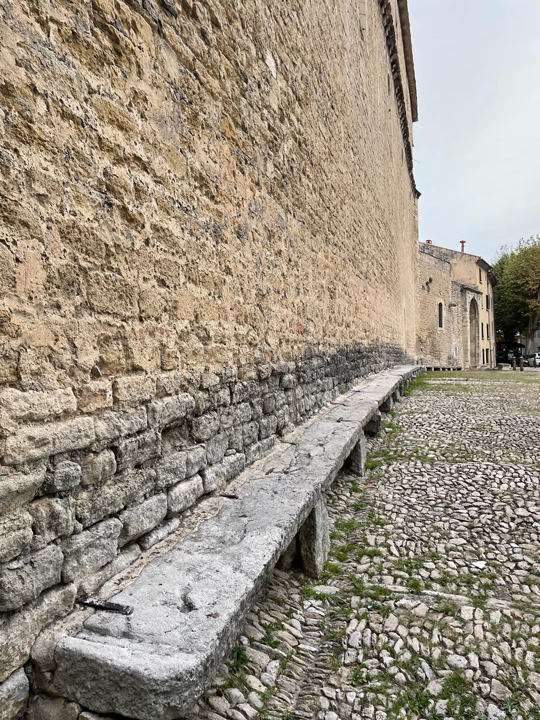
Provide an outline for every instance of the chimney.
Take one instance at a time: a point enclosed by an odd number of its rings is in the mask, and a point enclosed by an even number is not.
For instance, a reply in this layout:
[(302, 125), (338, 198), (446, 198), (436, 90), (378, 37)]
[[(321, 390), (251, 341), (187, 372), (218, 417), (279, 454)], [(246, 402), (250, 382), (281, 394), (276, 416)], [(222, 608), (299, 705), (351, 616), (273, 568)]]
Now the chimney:
[(428, 239), (426, 241), (427, 246), (428, 245), (432, 245), (432, 240)]
[(461, 253), (464, 253), (464, 249), (465, 243), (467, 241), (462, 241), (464, 240), (460, 241), (461, 247)]

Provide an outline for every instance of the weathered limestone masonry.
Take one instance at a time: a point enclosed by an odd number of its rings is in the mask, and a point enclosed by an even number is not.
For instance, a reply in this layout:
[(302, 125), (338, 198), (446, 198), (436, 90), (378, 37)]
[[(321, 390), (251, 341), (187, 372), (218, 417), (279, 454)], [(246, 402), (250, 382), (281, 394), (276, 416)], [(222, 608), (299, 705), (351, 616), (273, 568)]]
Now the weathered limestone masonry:
[(76, 598), (93, 592), (178, 527), (201, 496), (212, 492), (270, 449), (275, 440), (367, 374), (407, 360), (415, 352), (415, 294), (417, 254), (417, 194), (412, 173), (412, 123), (417, 115), (406, 0), (235, 2), (224, 0), (101, 0), (5, 2), (0, 5), (0, 626), (0, 718), (10, 720), (20, 711), (29, 688), (23, 667), (42, 628), (70, 612)]

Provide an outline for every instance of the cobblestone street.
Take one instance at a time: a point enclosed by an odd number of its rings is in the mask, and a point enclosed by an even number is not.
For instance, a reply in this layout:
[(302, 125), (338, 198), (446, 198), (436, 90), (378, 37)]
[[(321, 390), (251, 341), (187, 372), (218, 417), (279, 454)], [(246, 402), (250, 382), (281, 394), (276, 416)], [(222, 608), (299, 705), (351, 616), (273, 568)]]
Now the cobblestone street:
[(211, 720), (281, 719), (356, 720), (504, 718), (540, 720), (540, 375), (534, 372), (426, 373), (411, 385), (407, 397), (385, 416), (381, 435), (369, 440), (368, 471), (363, 479), (342, 470), (328, 498), (333, 543), (323, 579), (309, 582), (300, 572), (275, 572), (229, 660), (221, 669), (215, 688), (195, 707), (193, 715)]

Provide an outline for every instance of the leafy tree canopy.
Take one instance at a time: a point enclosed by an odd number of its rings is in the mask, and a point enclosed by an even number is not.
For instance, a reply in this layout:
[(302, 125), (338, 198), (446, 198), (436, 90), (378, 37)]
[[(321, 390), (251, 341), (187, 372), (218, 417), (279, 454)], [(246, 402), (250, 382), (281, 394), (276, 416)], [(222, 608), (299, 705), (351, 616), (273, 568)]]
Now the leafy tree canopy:
[(511, 345), (516, 332), (531, 334), (536, 328), (540, 314), (540, 236), (521, 241), (513, 248), (504, 245), (499, 252), (493, 266), (493, 271), (499, 281), (494, 290), (494, 308), (496, 328), (503, 333), (506, 342)]

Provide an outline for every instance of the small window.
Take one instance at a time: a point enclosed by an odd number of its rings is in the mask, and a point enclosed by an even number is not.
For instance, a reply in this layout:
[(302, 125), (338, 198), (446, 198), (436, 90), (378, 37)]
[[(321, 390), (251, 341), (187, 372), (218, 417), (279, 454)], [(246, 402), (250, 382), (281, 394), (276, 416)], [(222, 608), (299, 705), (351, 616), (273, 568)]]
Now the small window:
[(486, 296), (486, 309), (489, 310), (490, 308), (490, 296), (488, 293)]
[(489, 324), (486, 325), (487, 334), (487, 338), (489, 341), (490, 337), (490, 328)]
[(486, 364), (490, 365), (489, 364), (489, 349), (486, 349)]
[(485, 324), (481, 323), (481, 337), (483, 341), (484, 339), (484, 325)]
[(443, 304), (439, 302), (438, 307), (438, 318), (439, 328), (443, 328)]
[(482, 271), (483, 270), (479, 269), (479, 282), (482, 283)]
[(482, 353), (482, 364), (485, 364), (485, 351), (483, 348)]

